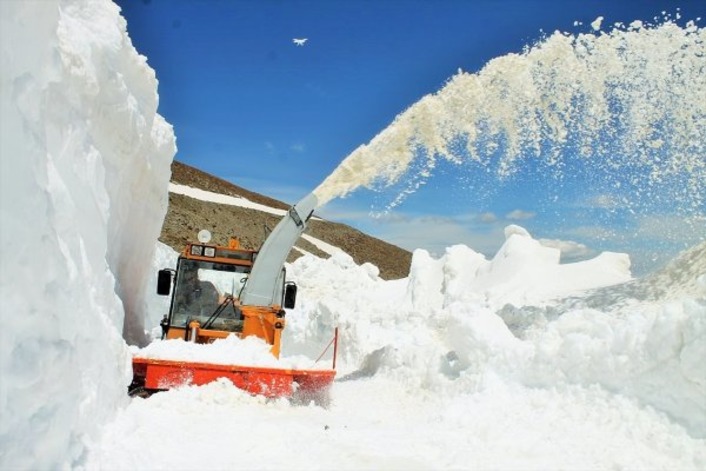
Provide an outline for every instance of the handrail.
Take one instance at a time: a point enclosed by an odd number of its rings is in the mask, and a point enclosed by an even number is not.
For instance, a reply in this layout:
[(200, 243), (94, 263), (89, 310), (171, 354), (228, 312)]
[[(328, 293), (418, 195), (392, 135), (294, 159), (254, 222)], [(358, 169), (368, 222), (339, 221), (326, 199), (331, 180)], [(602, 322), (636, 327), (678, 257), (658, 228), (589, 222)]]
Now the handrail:
[(333, 343), (334, 347), (333, 360), (332, 370), (336, 368), (336, 362), (338, 342), (338, 327), (335, 327), (334, 331), (334, 335), (330, 342), (327, 345), (319, 356), (314, 363), (314, 364), (318, 363), (320, 359), (324, 356)]

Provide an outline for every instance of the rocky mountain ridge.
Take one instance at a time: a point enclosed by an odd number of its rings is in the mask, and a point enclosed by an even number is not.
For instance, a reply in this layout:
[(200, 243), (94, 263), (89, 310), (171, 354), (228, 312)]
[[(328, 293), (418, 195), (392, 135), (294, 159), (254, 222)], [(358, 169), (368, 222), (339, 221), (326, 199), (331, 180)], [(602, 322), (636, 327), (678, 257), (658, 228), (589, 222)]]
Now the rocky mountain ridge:
[[(209, 202), (170, 192), (168, 210), (162, 229), (160, 240), (179, 252), (187, 242), (194, 241), (199, 230), (208, 229), (213, 235), (213, 242), (227, 245), (229, 237), (237, 237), (243, 248), (256, 250), (260, 248), (270, 230), (272, 230), (282, 217), (253, 209)], [(410, 252), (364, 233), (344, 224), (324, 220), (312, 219), (304, 233), (341, 249), (350, 255), (359, 264), (368, 262), (378, 266), (382, 279), (398, 279), (408, 276), (411, 259)], [(173, 161), (171, 182), (221, 194), (243, 197), (253, 202), (274, 208), (287, 210), (289, 205), (275, 199), (250, 191), (183, 163)], [(303, 238), (299, 238), (296, 247), (324, 258), (330, 256)], [(303, 254), (293, 248), (287, 261), (291, 262)]]

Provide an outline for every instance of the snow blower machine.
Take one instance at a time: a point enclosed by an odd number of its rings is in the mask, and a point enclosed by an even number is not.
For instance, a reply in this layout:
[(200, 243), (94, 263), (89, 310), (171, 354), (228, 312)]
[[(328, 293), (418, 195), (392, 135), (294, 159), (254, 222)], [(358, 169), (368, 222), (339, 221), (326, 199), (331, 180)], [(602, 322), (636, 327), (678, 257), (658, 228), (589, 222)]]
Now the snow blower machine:
[[(210, 233), (201, 230), (198, 243), (189, 243), (179, 257), (176, 269), (163, 269), (158, 272), (157, 294), (172, 296), (169, 312), (161, 322), (163, 339), (182, 339), (188, 342), (209, 344), (232, 335), (242, 338), (256, 335), (271, 346), (270, 351), (274, 357), (279, 358), (286, 311), (294, 307), (297, 291), (296, 283), (286, 281), (284, 263), (290, 250), (305, 228), (316, 206), (316, 196), (310, 194), (288, 210), (284, 217), (270, 234), (259, 251), (240, 249), (238, 239), (231, 239), (227, 247), (210, 244)], [(223, 378), (230, 380), (235, 386), (253, 394), (269, 397), (289, 397), (318, 400), (325, 397), (334, 378), (337, 341), (337, 330), (326, 349), (333, 345), (333, 364), (331, 369), (289, 369), (248, 365), (214, 364), (201, 362), (140, 357), (139, 351), (133, 358), (133, 381), (129, 389), (130, 395), (148, 396), (155, 392), (183, 385), (201, 385)]]

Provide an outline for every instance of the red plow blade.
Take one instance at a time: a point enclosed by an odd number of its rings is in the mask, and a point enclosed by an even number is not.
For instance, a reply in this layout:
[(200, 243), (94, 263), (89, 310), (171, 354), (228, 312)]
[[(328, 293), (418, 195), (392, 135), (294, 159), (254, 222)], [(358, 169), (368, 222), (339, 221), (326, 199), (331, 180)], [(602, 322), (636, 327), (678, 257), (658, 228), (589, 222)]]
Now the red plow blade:
[(185, 385), (203, 385), (221, 378), (227, 378), (237, 387), (255, 395), (262, 395), (269, 398), (280, 397), (292, 397), (295, 393), (304, 395), (321, 393), (329, 388), (335, 378), (335, 370), (301, 370), (281, 369), (255, 366), (225, 365), (180, 361), (139, 358), (133, 358), (133, 388), (139, 386), (148, 391), (164, 390)]

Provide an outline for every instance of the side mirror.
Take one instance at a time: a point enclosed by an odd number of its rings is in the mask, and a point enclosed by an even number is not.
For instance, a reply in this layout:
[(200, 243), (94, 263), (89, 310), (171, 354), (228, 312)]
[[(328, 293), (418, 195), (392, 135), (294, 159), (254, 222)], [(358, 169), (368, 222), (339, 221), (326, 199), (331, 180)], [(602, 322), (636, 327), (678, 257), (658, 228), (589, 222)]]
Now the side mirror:
[(163, 269), (158, 271), (157, 290), (157, 295), (169, 295), (171, 290), (172, 276), (172, 270), (167, 269)]
[(290, 309), (295, 307), (297, 291), (297, 285), (292, 282), (288, 282), (285, 286), (284, 301), (284, 308)]

